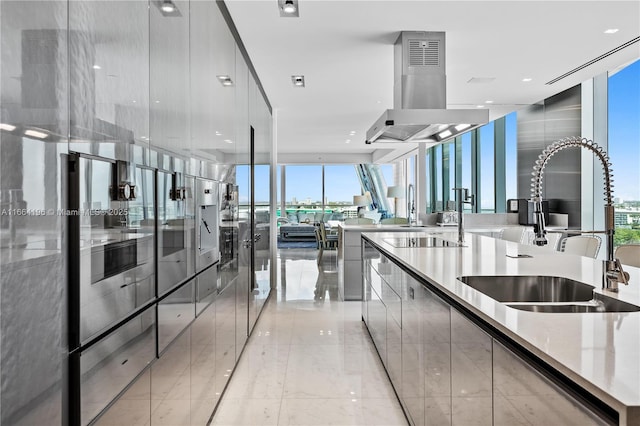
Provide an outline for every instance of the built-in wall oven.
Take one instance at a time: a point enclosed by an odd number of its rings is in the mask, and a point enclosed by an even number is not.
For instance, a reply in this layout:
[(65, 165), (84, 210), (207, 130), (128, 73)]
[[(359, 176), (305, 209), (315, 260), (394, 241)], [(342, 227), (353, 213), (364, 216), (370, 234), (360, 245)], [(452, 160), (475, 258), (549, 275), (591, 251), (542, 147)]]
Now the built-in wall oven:
[(219, 247), (218, 220), (219, 222), (218, 199), (218, 182), (208, 179), (196, 178), (196, 240), (197, 244), (196, 263), (196, 271), (200, 271), (217, 262), (220, 258)]
[(158, 193), (158, 231), (157, 235), (158, 245), (158, 294), (161, 295), (186, 279), (189, 273), (193, 274), (193, 267), (189, 265), (189, 236), (192, 231), (193, 221), (188, 218), (186, 209), (188, 194), (184, 174), (176, 172), (158, 171), (157, 177)]

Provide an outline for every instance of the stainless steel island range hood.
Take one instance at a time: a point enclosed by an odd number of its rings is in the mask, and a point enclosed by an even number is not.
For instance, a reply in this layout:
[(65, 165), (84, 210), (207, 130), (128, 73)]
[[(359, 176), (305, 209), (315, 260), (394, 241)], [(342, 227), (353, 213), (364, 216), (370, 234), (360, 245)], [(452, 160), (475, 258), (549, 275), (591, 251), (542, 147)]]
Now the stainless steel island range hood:
[(366, 144), (381, 142), (423, 142), (438, 143), (487, 123), (489, 118), (489, 111), (485, 109), (446, 109), (445, 39), (445, 32), (420, 32), (406, 31), (401, 33), (394, 46), (394, 109), (386, 110), (366, 133)]

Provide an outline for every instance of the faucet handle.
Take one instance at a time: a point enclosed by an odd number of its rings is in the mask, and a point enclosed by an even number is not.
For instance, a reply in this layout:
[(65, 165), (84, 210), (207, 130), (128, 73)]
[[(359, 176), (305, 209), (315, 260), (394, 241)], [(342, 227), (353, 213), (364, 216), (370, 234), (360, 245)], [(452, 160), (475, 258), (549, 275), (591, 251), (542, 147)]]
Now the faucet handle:
[(604, 275), (603, 288), (610, 291), (614, 292), (618, 292), (618, 283), (628, 285), (629, 281), (629, 274), (623, 270), (621, 262), (618, 258), (614, 258), (612, 261), (604, 260)]
[(464, 201), (466, 202), (473, 206), (475, 205), (475, 194), (469, 194), (471, 195), (467, 195), (466, 198), (469, 201)]

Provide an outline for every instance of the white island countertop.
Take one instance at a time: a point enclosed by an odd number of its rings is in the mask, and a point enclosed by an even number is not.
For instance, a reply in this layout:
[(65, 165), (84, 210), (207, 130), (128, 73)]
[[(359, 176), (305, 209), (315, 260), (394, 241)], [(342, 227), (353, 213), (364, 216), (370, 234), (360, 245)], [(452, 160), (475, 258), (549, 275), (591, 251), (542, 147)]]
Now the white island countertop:
[[(362, 235), (388, 257), (394, 259), (406, 269), (425, 280), (499, 331), (608, 405), (618, 411), (627, 424), (640, 424), (640, 312), (606, 313), (540, 313), (518, 310), (507, 306), (462, 283), (457, 277), (469, 275), (541, 275), (565, 277), (594, 286), (596, 292), (640, 306), (640, 268), (624, 267), (630, 275), (630, 286), (621, 285), (618, 294), (601, 290), (602, 264), (599, 260), (546, 250), (540, 247), (523, 245), (469, 233), (465, 234), (465, 247), (445, 248), (397, 248), (384, 240), (402, 237), (422, 237), (425, 233), (366, 233)], [(456, 234), (443, 233), (438, 237), (456, 242)], [(531, 258), (512, 258), (517, 254), (529, 254)]]

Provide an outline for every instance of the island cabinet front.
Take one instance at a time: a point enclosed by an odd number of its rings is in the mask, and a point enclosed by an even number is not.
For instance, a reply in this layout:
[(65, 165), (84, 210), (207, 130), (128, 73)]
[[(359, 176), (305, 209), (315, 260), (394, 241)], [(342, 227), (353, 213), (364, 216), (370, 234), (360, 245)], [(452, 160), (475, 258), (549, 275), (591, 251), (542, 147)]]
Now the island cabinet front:
[(477, 317), (469, 313), (434, 285), (409, 272), (400, 262), (383, 253), (367, 240), (363, 240), (363, 247), (369, 254), (363, 265), (363, 318), (407, 417), (412, 425), (545, 425), (596, 425), (615, 424), (616, 420), (602, 414), (573, 389), (566, 378), (549, 376), (557, 373), (529, 354), (512, 341), (506, 342), (505, 338)]

